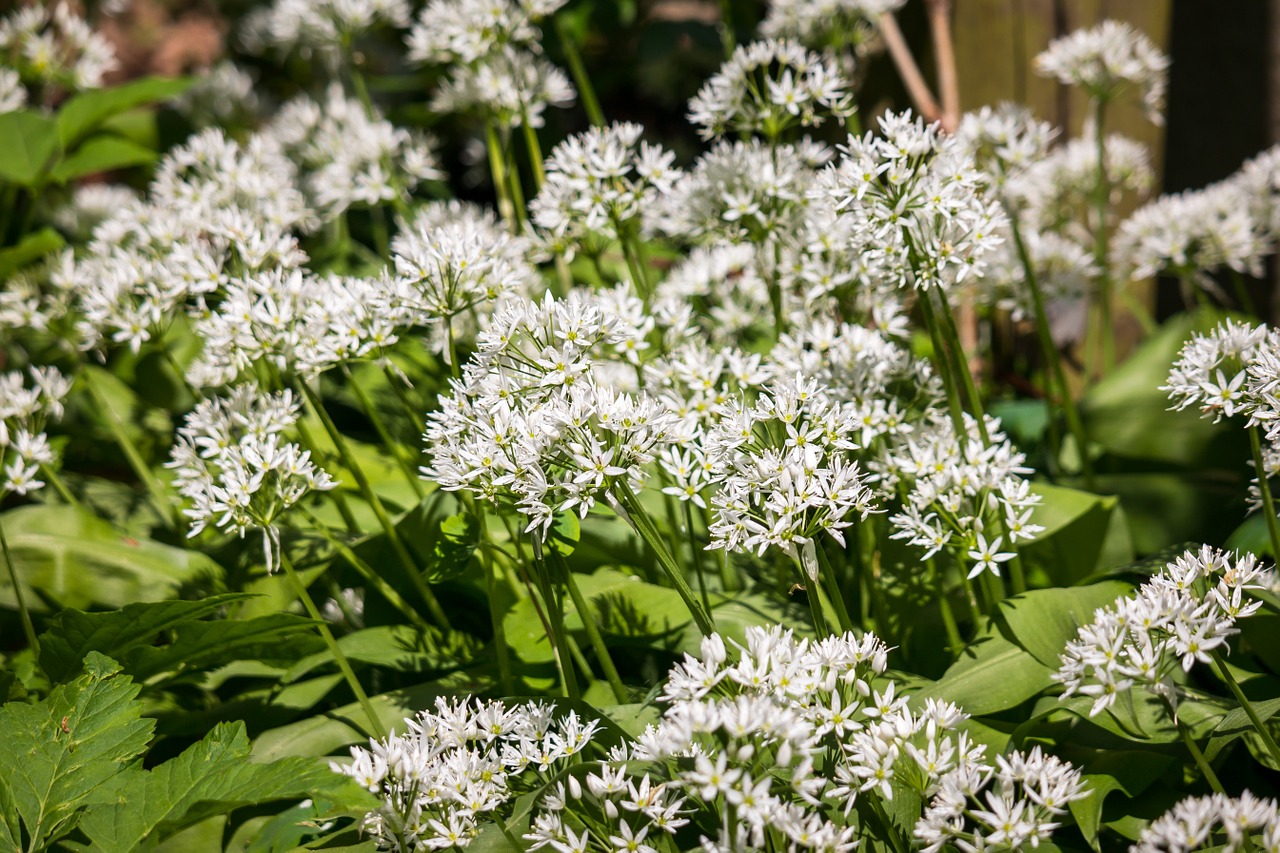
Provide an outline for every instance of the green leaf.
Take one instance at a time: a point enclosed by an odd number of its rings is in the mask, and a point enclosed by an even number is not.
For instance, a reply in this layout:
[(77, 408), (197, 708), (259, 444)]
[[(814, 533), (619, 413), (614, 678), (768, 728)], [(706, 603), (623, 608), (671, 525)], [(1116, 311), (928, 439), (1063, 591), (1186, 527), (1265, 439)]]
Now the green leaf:
[(65, 244), (63, 237), (55, 230), (46, 227), (38, 231), (25, 235), (16, 246), (6, 249), (0, 250), (0, 280), (4, 279), (25, 266), (61, 249)]
[(140, 848), (144, 841), (153, 841), (205, 819), (245, 805), (254, 805), (281, 799), (301, 799), (316, 791), (342, 788), (344, 779), (314, 760), (288, 758), (267, 764), (253, 763), (243, 721), (217, 725), (203, 740), (150, 772), (135, 768), (115, 780), (115, 801), (87, 809), (80, 826), (98, 850), (123, 853)]
[[(444, 634), (435, 630), (425, 634), (408, 625), (380, 626), (359, 630), (338, 639), (339, 646), (350, 662), (370, 664), (399, 672), (424, 674), (437, 673), (459, 667), (473, 660), (480, 654), (482, 646), (479, 640), (465, 633), (453, 631)], [(303, 658), (293, 665), (281, 679), (284, 684), (292, 683), (322, 665), (332, 662), (332, 656), (326, 651)]]
[(78, 674), (84, 655), (93, 649), (118, 660), (131, 649), (141, 646), (151, 646), (161, 633), (182, 624), (217, 614), (226, 604), (252, 597), (245, 594), (233, 593), (209, 597), (200, 601), (169, 601), (129, 604), (118, 610), (94, 614), (68, 608), (55, 616), (40, 639), (40, 666), (53, 683), (62, 682)]
[(1032, 698), (1053, 683), (1050, 677), (1053, 671), (1034, 656), (999, 634), (989, 634), (976, 639), (938, 681), (912, 694), (913, 702), (922, 702), (930, 697), (952, 701), (971, 715), (978, 716), (1012, 708)]
[(57, 137), (65, 148), (69, 149), (77, 142), (110, 118), (138, 106), (164, 101), (183, 93), (194, 81), (190, 78), (170, 78), (148, 77), (111, 88), (82, 92), (69, 99), (58, 112), (56, 119)]
[(37, 112), (29, 111), (17, 111), (0, 114), (0, 139), (4, 143), (0, 150), (0, 179), (28, 187), (37, 185), (59, 149), (59, 137), (53, 121)]
[(474, 513), (459, 513), (443, 520), (439, 526), (439, 534), (435, 541), (431, 562), (426, 572), (426, 576), (431, 583), (436, 583), (456, 577), (465, 571), (479, 542), (479, 525)]
[(1057, 586), (1071, 586), (1099, 570), (1130, 561), (1134, 557), (1124, 517), (1117, 498), (1036, 482), (1031, 489), (1042, 497), (1042, 502), (1035, 510), (1033, 521), (1045, 528), (1032, 542), (1022, 547), (1021, 551), (1029, 567), (1042, 569), (1048, 581)]
[(1088, 586), (1037, 590), (1026, 592), (1001, 602), (999, 623), (1013, 641), (1047, 667), (1056, 670), (1060, 664), (1060, 657), (1068, 641), (1075, 638), (1079, 627), (1091, 621), (1096, 609), (1112, 605), (1117, 598), (1130, 594), (1133, 586), (1120, 581), (1106, 581)]
[(1164, 774), (1174, 761), (1172, 757), (1151, 752), (1131, 750), (1104, 750), (1085, 765), (1083, 778), (1090, 791), (1088, 797), (1070, 802), (1069, 807), (1085, 840), (1098, 850), (1097, 838), (1106, 797), (1113, 791), (1120, 791), (1131, 798), (1140, 794)]
[[(252, 751), (257, 761), (268, 761), (287, 756), (323, 756), (356, 743), (365, 743), (369, 735), (361, 729), (366, 719), (359, 703), (354, 702), (322, 714), (266, 731), (255, 739)], [(493, 679), (473, 678), (461, 673), (454, 673), (441, 679), (371, 697), (370, 701), (375, 713), (388, 731), (406, 732), (404, 720), (431, 706), (437, 696), (463, 696), (481, 693), (493, 687)]]
[(65, 158), (52, 170), (50, 177), (60, 183), (66, 183), (82, 176), (128, 167), (152, 164), (157, 158), (156, 152), (131, 141), (119, 137), (103, 135), (89, 139), (71, 155)]
[[(221, 576), (220, 566), (202, 553), (126, 536), (107, 522), (85, 510), (63, 505), (32, 505), (14, 509), (0, 516), (14, 559), (18, 576), (28, 589), (27, 606), (38, 607), (43, 596), (64, 606), (85, 609), (95, 606), (119, 608), (134, 602), (172, 598), (181, 586), (203, 577)], [(16, 601), (7, 571), (0, 574), (0, 603), (16, 609)]]
[(136, 700), (139, 689), (112, 660), (94, 652), (85, 657), (85, 674), (69, 684), (56, 687), (45, 701), (32, 705), (12, 703), (0, 707), (0, 768), (0, 801), (11, 805), (31, 840), (29, 849), (38, 850), (73, 830), (83, 808), (109, 799), (108, 783), (141, 755), (150, 739), (154, 721), (141, 718), (142, 704)]
[(172, 644), (162, 647), (145, 646), (131, 649), (122, 659), (123, 666), (140, 681), (160, 674), (173, 672), (183, 674), (206, 670), (235, 660), (252, 659), (265, 661), (290, 662), (314, 652), (322, 646), (322, 641), (313, 631), (314, 622), (308, 618), (288, 613), (280, 613), (246, 620), (222, 620), (210, 622), (187, 622), (176, 627)]
[[(1211, 735), (1204, 749), (1205, 758), (1210, 761), (1214, 760), (1221, 751), (1234, 740), (1251, 734), (1255, 731), (1247, 714), (1242, 707), (1237, 707), (1226, 714)], [(1280, 711), (1280, 698), (1252, 703), (1255, 712), (1264, 724)]]
[[(1242, 432), (1228, 423), (1215, 424), (1200, 417), (1196, 410), (1170, 411), (1167, 394), (1159, 388), (1166, 383), (1169, 369), (1185, 342), (1195, 334), (1209, 331), (1221, 321), (1223, 314), (1212, 309), (1176, 315), (1141, 344), (1126, 360), (1103, 379), (1089, 387), (1080, 401), (1081, 414), (1091, 440), (1105, 447), (1108, 452), (1123, 457), (1158, 461), (1179, 466), (1218, 466), (1223, 460), (1218, 446), (1225, 434)], [(1247, 445), (1243, 458), (1248, 459)]]

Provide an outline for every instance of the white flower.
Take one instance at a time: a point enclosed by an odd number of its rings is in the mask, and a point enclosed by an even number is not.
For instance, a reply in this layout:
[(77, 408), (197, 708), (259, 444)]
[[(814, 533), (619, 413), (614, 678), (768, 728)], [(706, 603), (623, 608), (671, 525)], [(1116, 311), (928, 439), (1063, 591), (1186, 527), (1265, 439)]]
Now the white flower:
[(1062, 83), (1081, 86), (1097, 101), (1109, 101), (1130, 85), (1139, 87), (1148, 116), (1154, 123), (1161, 123), (1169, 60), (1150, 39), (1127, 23), (1111, 20), (1106, 20), (1091, 28), (1078, 30), (1055, 40), (1036, 59), (1036, 66), (1041, 74), (1057, 78)]

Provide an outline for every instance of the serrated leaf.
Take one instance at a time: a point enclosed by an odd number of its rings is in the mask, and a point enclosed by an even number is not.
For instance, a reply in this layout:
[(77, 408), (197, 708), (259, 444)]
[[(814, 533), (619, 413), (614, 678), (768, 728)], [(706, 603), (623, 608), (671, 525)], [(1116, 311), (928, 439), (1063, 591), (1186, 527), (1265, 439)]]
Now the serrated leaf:
[(71, 97), (59, 110), (56, 119), (57, 137), (65, 148), (70, 149), (74, 144), (111, 117), (141, 105), (160, 102), (179, 95), (194, 82), (191, 78), (170, 78), (148, 77), (110, 88), (83, 92)]
[(24, 186), (33, 186), (39, 182), (59, 149), (59, 139), (56, 127), (52, 120), (36, 112), (20, 110), (0, 114), (0, 140), (5, 141), (0, 151), (0, 179)]
[(88, 140), (72, 154), (61, 161), (51, 171), (50, 178), (60, 183), (66, 183), (83, 176), (111, 170), (153, 163), (157, 157), (156, 152), (129, 140), (113, 136), (101, 135)]
[(69, 609), (61, 611), (50, 623), (48, 629), (40, 638), (40, 665), (52, 682), (62, 682), (77, 674), (84, 656), (93, 649), (118, 660), (132, 648), (152, 645), (160, 633), (184, 623), (198, 620), (218, 613), (225, 604), (253, 597), (240, 592), (209, 597), (199, 601), (170, 601), (130, 604), (117, 611), (90, 613)]
[(46, 227), (23, 237), (17, 245), (0, 251), (0, 279), (6, 278), (14, 272), (35, 261), (62, 248), (65, 244), (63, 237), (54, 229)]
[(135, 761), (147, 747), (155, 721), (141, 718), (142, 704), (136, 700), (139, 689), (128, 676), (120, 675), (117, 663), (93, 651), (85, 659), (85, 674), (69, 684), (56, 687), (45, 701), (32, 705), (12, 703), (0, 707), (0, 778), (0, 802), (8, 801), (31, 839), (29, 849), (39, 850), (74, 829), (83, 808), (104, 800), (109, 782)]
[[(171, 598), (183, 584), (204, 576), (218, 576), (222, 570), (212, 559), (198, 551), (174, 547), (150, 540), (128, 537), (88, 510), (62, 505), (30, 505), (11, 510), (3, 514), (3, 523), (19, 577), (25, 585), (68, 608), (88, 609), (93, 606), (122, 607), (131, 603)], [(0, 573), (0, 604), (16, 608), (16, 601), (7, 571)], [(27, 604), (38, 606), (42, 596), (27, 592)]]
[(219, 666), (234, 660), (252, 659), (281, 662), (292, 661), (322, 648), (322, 641), (314, 633), (312, 619), (292, 614), (280, 613), (246, 620), (223, 620), (211, 622), (186, 622), (175, 629), (173, 643), (163, 647), (141, 647), (132, 649), (122, 657), (122, 664), (136, 679), (146, 680), (162, 673), (192, 673)]
[(205, 738), (175, 758), (147, 772), (136, 768), (116, 779), (113, 802), (87, 808), (79, 827), (93, 841), (95, 849), (111, 853), (138, 850), (144, 841), (154, 841), (207, 818), (244, 805), (254, 805), (280, 799), (297, 799), (309, 796), (316, 790), (335, 790), (343, 786), (344, 779), (316, 761), (291, 757), (267, 764), (252, 763), (244, 723), (239, 721), (217, 725)]

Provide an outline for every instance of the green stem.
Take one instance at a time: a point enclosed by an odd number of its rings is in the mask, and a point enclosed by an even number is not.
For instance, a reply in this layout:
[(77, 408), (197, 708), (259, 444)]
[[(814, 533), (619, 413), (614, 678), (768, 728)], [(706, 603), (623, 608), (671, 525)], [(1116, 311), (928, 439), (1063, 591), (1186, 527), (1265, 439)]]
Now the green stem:
[(1059, 395), (1058, 400), (1069, 429), (1076, 442), (1087, 489), (1091, 491), (1095, 489), (1094, 473), (1088, 451), (1088, 441), (1081, 418), (1065, 374), (1059, 353), (1053, 341), (1043, 298), (1033, 264), (1022, 236), (1016, 215), (1010, 217), (1012, 234), (1032, 299), (1037, 332), (1043, 355), (1049, 368)]
[(1225, 791), (1220, 781), (1196, 743), (1185, 723), (1174, 714), (1175, 725), (1184, 744), (1190, 753), (1195, 763), (1210, 786), (1217, 793), (1225, 795)]
[(720, 19), (719, 28), (726, 59), (731, 58), (736, 48), (736, 35), (732, 15), (732, 0), (720, 0)]
[(1263, 742), (1274, 761), (1280, 765), (1280, 748), (1272, 734), (1261, 719), (1250, 701), (1245, 695), (1223, 659), (1217, 651), (1212, 651), (1211, 655), (1221, 677), (1245, 712), (1254, 728)]
[(509, 196), (504, 155), (499, 138), (495, 121), (491, 119), (486, 122), (486, 143), (492, 180), (501, 217), (515, 232), (518, 228), (515, 218), (514, 206)]
[(355, 379), (348, 365), (344, 363), (342, 369), (349, 386), (353, 391), (362, 409), (371, 422), (385, 449), (393, 458), (420, 501), (426, 494), (419, 474), (401, 453), (402, 445), (394, 440), (366, 390)]
[(964, 646), (945, 587), (945, 580), (934, 559), (930, 558), (926, 563), (930, 577), (933, 583), (950, 648), (950, 652), (957, 656)]
[(684, 519), (693, 561), (699, 584), (701, 599), (704, 607), (709, 613), (711, 609), (704, 573), (705, 569), (703, 553), (695, 532), (691, 501), (682, 501), (684, 512)]
[(502, 144), (505, 160), (505, 171), (507, 176), (510, 195), (516, 216), (515, 222), (518, 232), (522, 231), (527, 220), (527, 210), (519, 170), (516, 163), (515, 152), (510, 133), (510, 128), (503, 128), (502, 139)]
[(312, 411), (318, 417), (343, 460), (345, 466), (351, 473), (363, 497), (370, 506), (383, 529), (401, 565), (426, 605), (437, 626), (447, 630), (451, 627), (447, 617), (422, 575), (380, 499), (374, 490), (364, 471), (351, 453), (345, 437), (336, 427), (315, 391), (303, 381), (296, 382)]
[(842, 590), (833, 565), (830, 560), (820, 542), (813, 542), (814, 548), (817, 558), (823, 583), (827, 588), (827, 595), (831, 602), (839, 623), (842, 632), (846, 633), (854, 630), (854, 624), (846, 607)]
[(554, 593), (545, 559), (540, 555), (541, 545), (535, 538), (534, 574), (539, 591), (546, 606), (554, 655), (561, 675), (563, 689), (566, 697), (573, 700), (579, 700), (581, 696), (564, 622), (562, 603)]
[(343, 558), (368, 583), (395, 608), (408, 619), (413, 626), (424, 633), (430, 629), (429, 625), (415, 609), (396, 591), (394, 587), (345, 543), (340, 540), (305, 507), (297, 505), (296, 509), (307, 521)]
[(38, 660), (40, 653), (40, 646), (31, 616), (26, 604), (22, 588), (2, 524), (0, 524), (0, 551), (2, 551), (19, 609), (23, 625), (23, 629), (30, 649)]
[(369, 725), (365, 732), (380, 739), (386, 737), (386, 732), (374, 711), (368, 697), (333, 635), (326, 620), (322, 617), (311, 598), (309, 592), (284, 549), (280, 549), (280, 561), (295, 588), (296, 593), (310, 617), (316, 622), (317, 628), (340, 670), (368, 719)]
[(411, 401), (404, 386), (404, 380), (395, 373), (389, 365), (384, 364), (382, 370), (393, 392), (399, 401), (406, 416), (414, 423), (421, 424), (424, 420), (423, 410)]
[(928, 291), (918, 292), (918, 300), (934, 352), (934, 360), (942, 379), (950, 416), (958, 440), (962, 440), (967, 431), (963, 415), (963, 406), (961, 402), (954, 375), (951, 369), (939, 322)]
[(617, 480), (620, 503), (626, 510), (628, 522), (654, 553), (668, 578), (685, 603), (702, 634), (707, 637), (716, 631), (711, 615), (697, 600), (682, 571), (647, 513), (624, 478)]
[(536, 129), (532, 127), (528, 119), (527, 111), (522, 105), (521, 112), (521, 124), (535, 186), (535, 192), (541, 191), (545, 181), (545, 176), (542, 152)]
[(102, 415), (115, 441), (125, 456), (127, 461), (151, 496), (159, 513), (176, 532), (182, 528), (182, 519), (176, 504), (146, 463), (138, 449), (129, 437), (119, 416), (105, 395), (91, 377), (86, 377), (85, 385)]
[(591, 124), (598, 127), (605, 125), (605, 118), (578, 49), (562, 18), (557, 17), (554, 24), (572, 76), (582, 101), (584, 109)]
[[(334, 489), (325, 494), (332, 500), (337, 508), (349, 533), (354, 536), (361, 535), (363, 531), (341, 490)], [(319, 464), (328, 454), (322, 455), (319, 447), (309, 429), (303, 421), (299, 420), (296, 425), (300, 440), (304, 449), (310, 453), (312, 460)]]
[(965, 571), (963, 566), (959, 566), (959, 571), (963, 587), (970, 610), (971, 616), (975, 631), (980, 627), (982, 615), (985, 615), (985, 609), (979, 603), (971, 580)]
[(1095, 243), (1095, 260), (1099, 270), (1098, 304), (1099, 330), (1102, 353), (1102, 370), (1108, 373), (1115, 363), (1112, 310), (1112, 285), (1109, 255), (1109, 237), (1107, 212), (1110, 196), (1110, 188), (1106, 160), (1106, 148), (1104, 124), (1106, 102), (1099, 98), (1095, 104), (1095, 139), (1097, 158), (1097, 185), (1095, 189), (1096, 224)]
[(1263, 505), (1270, 540), (1273, 551), (1272, 555), (1274, 560), (1280, 561), (1280, 522), (1277, 518), (1273, 495), (1269, 483), (1269, 477), (1266, 469), (1259, 436), (1260, 428), (1255, 426), (1248, 428), (1253, 459)]
[(551, 561), (556, 567), (567, 589), (582, 622), (589, 642), (597, 658), (617, 701), (622, 704), (627, 701), (628, 695), (602, 636), (596, 622), (595, 615), (589, 603), (583, 595), (570, 568), (562, 556), (554, 547), (550, 547)]
[[(959, 377), (970, 404), (969, 411), (974, 417), (984, 446), (990, 447), (991, 442), (986, 426), (984, 409), (958, 333), (950, 303), (941, 289), (933, 288), (937, 290), (942, 303), (941, 307), (937, 312), (942, 334), (950, 350), (952, 367)], [(929, 294), (925, 294), (925, 299), (929, 298)]]
[(504, 619), (497, 598), (497, 571), (492, 544), (489, 540), (487, 529), (487, 514), (480, 507), (474, 507), (479, 524), (481, 555), (486, 587), (486, 596), (488, 600), (501, 688), (505, 696), (514, 696), (514, 691), (509, 652), (505, 635)]
[(42, 464), (40, 467), (41, 472), (59, 495), (63, 502), (70, 506), (77, 508), (82, 507), (77, 498), (71, 493), (65, 483), (54, 469), (49, 465)]

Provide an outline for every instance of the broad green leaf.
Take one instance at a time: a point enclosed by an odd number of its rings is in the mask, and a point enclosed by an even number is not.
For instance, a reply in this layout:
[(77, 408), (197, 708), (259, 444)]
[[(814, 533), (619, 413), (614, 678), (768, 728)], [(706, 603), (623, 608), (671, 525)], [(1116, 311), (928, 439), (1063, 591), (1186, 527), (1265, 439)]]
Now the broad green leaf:
[(216, 615), (226, 604), (252, 597), (245, 594), (231, 593), (207, 598), (200, 601), (169, 601), (129, 604), (118, 610), (94, 613), (68, 609), (62, 611), (50, 621), (48, 629), (40, 638), (40, 665), (52, 682), (61, 682), (78, 674), (83, 656), (93, 649), (118, 660), (132, 648), (152, 645), (161, 632), (172, 629), (181, 624)]
[(1243, 432), (1229, 423), (1214, 424), (1201, 418), (1196, 410), (1170, 411), (1167, 394), (1159, 388), (1166, 383), (1169, 369), (1183, 345), (1193, 334), (1207, 332), (1220, 322), (1223, 315), (1216, 311), (1202, 310), (1176, 315), (1144, 342), (1121, 364), (1100, 381), (1090, 386), (1080, 401), (1081, 414), (1090, 439), (1106, 448), (1108, 452), (1122, 457), (1158, 461), (1178, 466), (1203, 466), (1220, 467), (1224, 463), (1222, 441), (1230, 433), (1238, 433), (1245, 450), (1242, 458), (1248, 459), (1247, 443), (1243, 443)]
[(241, 806), (254, 805), (281, 799), (302, 799), (319, 790), (332, 792), (344, 786), (344, 779), (317, 761), (291, 757), (267, 764), (250, 762), (250, 747), (243, 722), (218, 724), (205, 738), (176, 757), (148, 772), (136, 767), (114, 780), (114, 801), (87, 809), (79, 825), (98, 850), (125, 853), (214, 815), (225, 813)]
[(59, 162), (49, 174), (52, 179), (60, 183), (66, 183), (83, 176), (128, 167), (151, 164), (157, 159), (157, 153), (136, 143), (119, 137), (102, 135), (89, 139), (72, 154)]
[(40, 850), (74, 828), (83, 808), (101, 802), (109, 802), (111, 780), (124, 771), (146, 749), (155, 722), (141, 717), (142, 704), (136, 700), (139, 689), (109, 658), (94, 652), (85, 657), (85, 674), (69, 684), (56, 687), (45, 701), (33, 705), (11, 703), (0, 707), (0, 778), (0, 801), (10, 802), (31, 840), (29, 849)]
[[(1124, 740), (1142, 744), (1172, 743), (1180, 740), (1180, 736), (1163, 700), (1146, 690), (1134, 689), (1129, 692), (1131, 703), (1119, 702), (1094, 716), (1089, 716), (1094, 700), (1090, 697), (1072, 697), (1067, 699), (1047, 698), (1033, 712), (1032, 717), (1061, 712), (1070, 714)], [(1225, 714), (1225, 710), (1217, 704), (1187, 699), (1178, 703), (1178, 717), (1189, 727), (1197, 738), (1213, 728)]]
[(436, 537), (431, 561), (425, 573), (430, 583), (436, 583), (456, 577), (465, 571), (473, 553), (479, 542), (479, 526), (475, 515), (470, 513), (461, 513), (449, 517), (440, 523), (438, 533)]
[(1010, 638), (1045, 666), (1055, 670), (1059, 667), (1061, 655), (1068, 641), (1075, 638), (1079, 628), (1092, 620), (1095, 610), (1113, 604), (1116, 599), (1132, 593), (1133, 587), (1121, 581), (1106, 581), (1088, 586), (1032, 590), (1003, 601), (999, 606), (1001, 627), (1011, 634)]
[(56, 119), (57, 138), (61, 140), (63, 146), (69, 149), (77, 142), (108, 119), (138, 106), (165, 101), (182, 93), (194, 82), (192, 78), (170, 78), (148, 77), (110, 88), (83, 92), (71, 97), (59, 110)]
[[(1211, 735), (1203, 751), (1207, 760), (1212, 761), (1229, 744), (1236, 739), (1254, 733), (1254, 728), (1245, 710), (1241, 707), (1237, 707), (1226, 714)], [(1253, 707), (1260, 720), (1265, 724), (1280, 711), (1280, 698), (1263, 701), (1253, 702)]]
[(0, 114), (0, 167), (0, 179), (28, 187), (38, 184), (59, 149), (59, 138), (54, 121), (36, 112), (22, 110)]
[(1037, 482), (1031, 489), (1042, 497), (1042, 503), (1036, 507), (1032, 521), (1046, 528), (1034, 540), (1020, 548), (1028, 567), (1042, 569), (1048, 582), (1058, 586), (1070, 586), (1102, 569), (1133, 560), (1133, 552), (1125, 519), (1116, 498)]
[[(173, 598), (181, 586), (201, 578), (221, 576), (222, 568), (203, 553), (123, 535), (114, 526), (85, 510), (63, 505), (30, 505), (11, 510), (0, 517), (13, 554), (18, 577), (28, 589), (26, 597), (27, 605), (38, 608), (43, 597), (80, 610), (95, 606), (119, 608), (134, 602)], [(8, 572), (0, 572), (0, 603), (14, 609), (16, 603)]]
[(252, 659), (267, 661), (290, 662), (322, 648), (322, 640), (313, 632), (314, 623), (308, 618), (286, 613), (279, 613), (245, 620), (221, 620), (209, 622), (186, 622), (175, 627), (173, 643), (162, 647), (135, 647), (122, 657), (122, 664), (136, 679), (145, 680), (163, 673), (187, 674), (212, 668), (235, 660)]
[(19, 269), (60, 249), (66, 244), (64, 238), (54, 229), (46, 227), (38, 231), (25, 235), (17, 245), (7, 249), (0, 250), (0, 280), (6, 278)]
[(930, 697), (952, 701), (971, 715), (979, 716), (1004, 710), (1020, 705), (1053, 684), (1050, 677), (1053, 670), (1043, 664), (1034, 656), (999, 634), (988, 634), (972, 643), (938, 681), (912, 694), (913, 701), (922, 702)]
[[(426, 635), (409, 625), (393, 625), (362, 629), (338, 638), (338, 645), (350, 662), (370, 664), (404, 673), (436, 673), (459, 667), (475, 659), (481, 652), (481, 642), (470, 635), (456, 631), (445, 634), (434, 629)], [(332, 656), (326, 651), (304, 658), (292, 666), (282, 678), (282, 683), (291, 683), (324, 664), (332, 662)]]
[(1083, 768), (1085, 772), (1083, 778), (1089, 790), (1088, 797), (1070, 802), (1069, 807), (1085, 840), (1098, 849), (1097, 838), (1106, 797), (1113, 791), (1120, 791), (1131, 798), (1140, 794), (1164, 774), (1174, 761), (1172, 757), (1152, 752), (1129, 750), (1101, 750)]

